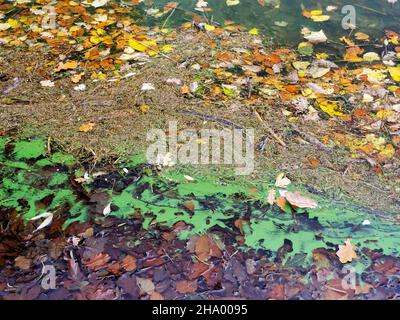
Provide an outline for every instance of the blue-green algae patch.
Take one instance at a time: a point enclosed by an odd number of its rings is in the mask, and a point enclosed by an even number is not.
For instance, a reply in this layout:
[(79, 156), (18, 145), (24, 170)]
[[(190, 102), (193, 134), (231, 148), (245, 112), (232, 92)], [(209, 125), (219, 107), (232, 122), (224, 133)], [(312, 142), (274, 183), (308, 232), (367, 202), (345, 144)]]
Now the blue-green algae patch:
[[(128, 171), (116, 169), (114, 173), (123, 186), (116, 191), (112, 184), (102, 183), (107, 179), (100, 177), (93, 177), (81, 183), (89, 195), (98, 192), (107, 193), (110, 207), (110, 215), (124, 220), (141, 214), (143, 221), (143, 228), (147, 229), (155, 225), (172, 226), (181, 220), (190, 226), (178, 235), (183, 240), (194, 234), (200, 234), (217, 230), (229, 230), (235, 234), (242, 235), (244, 240), (243, 249), (265, 249), (274, 254), (285, 244), (290, 244), (291, 250), (287, 256), (287, 263), (293, 263), (301, 256), (308, 260), (315, 249), (324, 248), (335, 250), (349, 237), (356, 246), (360, 258), (353, 263), (358, 268), (364, 268), (368, 263), (368, 259), (362, 253), (364, 249), (379, 250), (388, 255), (399, 256), (400, 228), (388, 217), (376, 216), (371, 210), (359, 209), (351, 204), (345, 205), (336, 203), (330, 199), (308, 193), (300, 186), (293, 185), (288, 189), (296, 190), (318, 201), (318, 208), (306, 210), (289, 207), (282, 211), (277, 205), (269, 205), (266, 200), (270, 190), (275, 188), (277, 195), (280, 192), (272, 180), (260, 181), (240, 178), (224, 174), (196, 174), (189, 178), (190, 170), (185, 170), (180, 167), (158, 171), (144, 163), (141, 155), (124, 164)], [(76, 178), (76, 171), (82, 169), (73, 156), (59, 152), (47, 155), (45, 141), (38, 139), (13, 143), (5, 138), (0, 138), (0, 172), (1, 176), (0, 191), (0, 207), (16, 209), (24, 219), (28, 220), (45, 211), (50, 211), (56, 214), (67, 211), (65, 227), (73, 222), (84, 222), (90, 218), (91, 204), (79, 199), (69, 180)], [(240, 231), (234, 223), (238, 218), (243, 223)], [(135, 179), (129, 180), (133, 174)]]
[[(0, 190), (0, 207), (16, 209), (24, 219), (28, 220), (46, 211), (56, 212), (68, 206), (69, 216), (68, 224), (74, 221), (84, 222), (88, 218), (87, 209), (74, 192), (68, 181), (70, 173), (70, 168), (62, 166), (76, 164), (76, 159), (72, 156), (61, 152), (57, 152), (50, 156), (46, 156), (46, 144), (44, 140), (38, 139), (19, 141), (12, 145), (11, 151), (6, 154), (6, 145), (11, 142), (5, 138), (0, 138), (0, 173), (1, 177)], [(47, 170), (43, 169), (47, 166)]]

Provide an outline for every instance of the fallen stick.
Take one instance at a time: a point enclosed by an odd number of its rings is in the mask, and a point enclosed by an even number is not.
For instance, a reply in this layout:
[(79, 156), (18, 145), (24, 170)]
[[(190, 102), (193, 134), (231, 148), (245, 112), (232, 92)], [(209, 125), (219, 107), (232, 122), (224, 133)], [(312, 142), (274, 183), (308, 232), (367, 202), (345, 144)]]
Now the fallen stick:
[(285, 147), (287, 146), (285, 142), (273, 131), (273, 129), (268, 126), (257, 111), (255, 110), (253, 110), (253, 111), (257, 118), (263, 125), (271, 135), (281, 146)]
[(332, 149), (329, 148), (312, 135), (308, 133), (306, 133), (302, 131), (294, 124), (290, 124), (291, 128), (300, 135), (303, 139), (312, 144), (317, 146), (318, 148), (328, 152), (332, 152)]
[(192, 111), (186, 110), (180, 110), (180, 112), (184, 114), (201, 118), (205, 120), (207, 120), (219, 123), (225, 126), (229, 126), (239, 130), (243, 130), (243, 128), (236, 124), (228, 120), (210, 115), (203, 114)]

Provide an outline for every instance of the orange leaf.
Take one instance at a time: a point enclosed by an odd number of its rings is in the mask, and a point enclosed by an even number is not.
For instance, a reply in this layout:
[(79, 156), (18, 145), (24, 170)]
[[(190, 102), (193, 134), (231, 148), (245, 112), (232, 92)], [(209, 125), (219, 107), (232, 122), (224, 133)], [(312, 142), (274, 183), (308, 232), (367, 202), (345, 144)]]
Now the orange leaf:
[(53, 70), (56, 72), (58, 72), (62, 70), (67, 70), (74, 69), (78, 66), (78, 62), (76, 61), (70, 61), (63, 63), (64, 62), (60, 62), (58, 66)]
[(108, 263), (110, 259), (110, 256), (107, 254), (103, 253), (99, 253), (87, 261), (85, 264), (86, 267), (95, 271), (105, 267)]
[(134, 257), (130, 255), (127, 255), (121, 262), (121, 267), (125, 269), (125, 270), (129, 272), (134, 271), (136, 270), (137, 266), (137, 259)]
[(281, 208), (283, 210), (284, 210), (284, 206), (285, 206), (287, 202), (285, 198), (281, 196), (277, 199), (277, 201), (276, 202), (280, 209)]
[(86, 123), (88, 124), (84, 124), (80, 126), (79, 131), (82, 132), (87, 132), (93, 130), (93, 129), (95, 125), (95, 123)]
[(347, 48), (345, 53), (344, 56), (344, 60), (350, 62), (359, 62), (363, 61), (363, 58), (358, 56), (364, 52), (364, 50), (357, 46), (352, 46), (354, 47)]

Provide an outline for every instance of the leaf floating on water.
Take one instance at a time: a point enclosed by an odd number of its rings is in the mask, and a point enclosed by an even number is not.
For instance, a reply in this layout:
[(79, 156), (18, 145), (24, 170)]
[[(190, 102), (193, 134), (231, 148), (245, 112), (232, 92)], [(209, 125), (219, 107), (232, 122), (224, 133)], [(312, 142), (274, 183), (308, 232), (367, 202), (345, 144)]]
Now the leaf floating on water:
[(284, 21), (275, 21), (274, 24), (279, 27), (286, 27), (288, 26), (288, 22)]
[(377, 53), (373, 52), (368, 52), (363, 55), (363, 60), (367, 62), (379, 61), (380, 60), (380, 56)]
[(339, 258), (340, 262), (344, 264), (344, 263), (351, 262), (352, 260), (357, 258), (357, 255), (355, 251), (354, 252), (355, 247), (352, 243), (351, 245), (351, 240), (350, 238), (346, 240), (344, 245), (339, 245), (339, 249), (336, 253)]
[(285, 197), (288, 202), (294, 207), (301, 208), (311, 208), (313, 209), (318, 207), (318, 203), (314, 200), (302, 195), (298, 192), (286, 192)]
[(327, 38), (323, 30), (321, 30), (317, 32), (312, 31), (307, 28), (303, 28), (302, 31), (302, 33), (305, 39), (306, 39), (311, 43), (322, 43), (327, 41)]
[(234, 6), (239, 4), (240, 2), (240, 0), (226, 0), (227, 7), (228, 6)]
[(98, 8), (103, 6), (108, 3), (109, 0), (94, 0), (91, 4), (93, 7)]

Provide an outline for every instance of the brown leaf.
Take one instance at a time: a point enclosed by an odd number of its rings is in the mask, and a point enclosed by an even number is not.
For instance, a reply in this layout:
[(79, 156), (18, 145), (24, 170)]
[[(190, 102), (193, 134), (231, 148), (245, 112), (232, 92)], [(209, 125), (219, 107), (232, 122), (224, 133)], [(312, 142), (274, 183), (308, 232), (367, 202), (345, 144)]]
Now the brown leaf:
[(207, 261), (209, 259), (210, 255), (210, 246), (209, 239), (207, 235), (203, 235), (198, 238), (198, 239), (195, 246), (195, 252), (198, 258), (203, 261)]
[(117, 276), (121, 274), (121, 269), (122, 267), (120, 262), (117, 262), (113, 264), (107, 268), (107, 272), (108, 271), (114, 275), (116, 275)]
[(195, 208), (195, 206), (193, 202), (191, 201), (186, 201), (183, 203), (183, 207), (189, 211), (192, 212), (194, 212)]
[(184, 280), (181, 281), (176, 284), (176, 291), (182, 294), (193, 293), (197, 290), (197, 283)]
[(209, 266), (205, 264), (200, 262), (196, 262), (191, 268), (191, 272), (188, 278), (189, 280), (193, 280), (199, 277), (200, 276), (209, 269)]
[(18, 256), (14, 261), (15, 265), (19, 268), (23, 270), (27, 270), (30, 269), (32, 262), (32, 260), (22, 256)]

